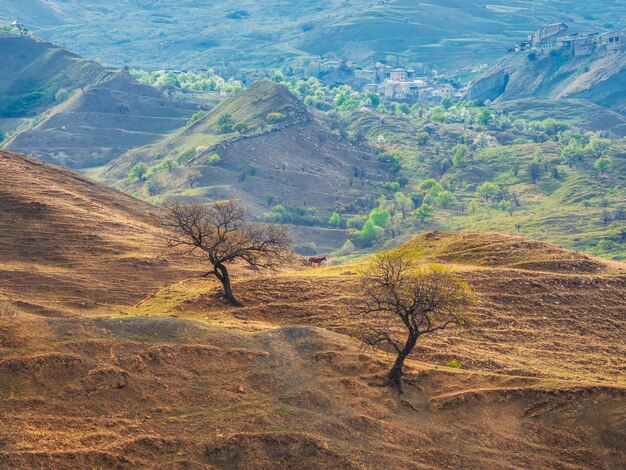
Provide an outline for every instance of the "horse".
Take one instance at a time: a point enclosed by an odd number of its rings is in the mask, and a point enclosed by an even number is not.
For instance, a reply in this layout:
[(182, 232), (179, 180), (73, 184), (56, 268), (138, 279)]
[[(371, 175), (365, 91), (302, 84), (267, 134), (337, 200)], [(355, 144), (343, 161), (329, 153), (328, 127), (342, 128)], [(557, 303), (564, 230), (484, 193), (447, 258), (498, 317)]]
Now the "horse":
[(308, 265), (314, 267), (312, 266), (317, 265), (319, 267), (321, 267), (322, 263), (328, 259), (325, 257), (312, 257), (308, 259)]

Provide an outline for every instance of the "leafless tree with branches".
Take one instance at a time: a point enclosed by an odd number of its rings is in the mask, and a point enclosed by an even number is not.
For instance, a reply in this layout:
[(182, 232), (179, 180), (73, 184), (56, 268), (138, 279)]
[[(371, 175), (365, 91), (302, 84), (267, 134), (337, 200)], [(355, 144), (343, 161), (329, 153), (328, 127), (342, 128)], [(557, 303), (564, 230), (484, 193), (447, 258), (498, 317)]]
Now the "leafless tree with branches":
[(285, 258), (291, 242), (286, 229), (280, 226), (251, 224), (247, 219), (244, 207), (234, 199), (209, 204), (173, 202), (166, 206), (166, 215), (161, 223), (166, 228), (164, 236), (169, 247), (187, 254), (198, 254), (214, 268), (205, 276), (214, 275), (223, 285), (225, 295), (230, 304), (240, 306), (233, 293), (230, 276), (226, 265), (241, 260), (257, 271), (264, 269), (275, 269)]
[(390, 349), (398, 355), (388, 375), (388, 383), (401, 390), (404, 362), (415, 346), (421, 336), (439, 331), (453, 325), (468, 326), (467, 310), (471, 304), (472, 296), (467, 284), (458, 278), (449, 270), (440, 266), (417, 266), (411, 253), (401, 250), (377, 253), (371, 262), (360, 274), (366, 299), (365, 306), (361, 313), (365, 319), (361, 324), (363, 338), (365, 345), (374, 349)]

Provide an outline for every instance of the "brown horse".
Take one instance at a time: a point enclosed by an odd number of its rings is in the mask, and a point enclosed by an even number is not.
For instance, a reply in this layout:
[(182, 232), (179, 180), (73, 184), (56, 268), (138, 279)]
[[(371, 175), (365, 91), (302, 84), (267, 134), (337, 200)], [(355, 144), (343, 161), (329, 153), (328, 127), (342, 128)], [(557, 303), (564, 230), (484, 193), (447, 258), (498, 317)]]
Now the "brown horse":
[(325, 257), (312, 257), (308, 259), (308, 265), (314, 267), (312, 266), (317, 265), (319, 267), (321, 267), (322, 263), (328, 259)]

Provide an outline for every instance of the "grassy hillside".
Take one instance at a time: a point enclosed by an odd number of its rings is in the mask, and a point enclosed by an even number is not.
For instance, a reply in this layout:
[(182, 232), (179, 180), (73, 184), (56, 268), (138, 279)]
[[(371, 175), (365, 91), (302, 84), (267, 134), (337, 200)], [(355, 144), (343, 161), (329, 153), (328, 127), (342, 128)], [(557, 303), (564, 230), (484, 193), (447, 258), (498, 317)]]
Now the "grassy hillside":
[[(355, 145), (328, 127), (325, 116), (314, 114), (284, 87), (268, 81), (257, 83), (243, 93), (225, 100), (196, 122), (151, 145), (133, 150), (110, 164), (99, 175), (103, 180), (153, 202), (161, 202), (174, 198), (207, 201), (232, 197), (242, 200), (257, 219), (268, 220), (268, 212), (280, 205), (288, 212), (276, 215), (282, 222), (295, 223), (294, 232), (298, 234), (297, 244), (303, 245), (313, 241), (323, 250), (337, 249), (347, 238), (345, 231), (329, 227), (327, 222), (334, 211), (341, 206), (344, 213), (353, 214), (369, 209), (375, 196), (381, 193), (386, 171), (382, 163), (378, 162), (371, 148)], [(140, 178), (134, 178), (133, 168), (138, 164), (145, 165), (146, 173)], [(223, 116), (230, 116), (231, 125), (224, 129), (218, 124)], [(240, 133), (230, 129), (241, 123), (246, 125), (245, 131)], [(195, 175), (195, 181), (190, 182), (189, 177)], [(272, 114), (281, 116), (269, 120)]]
[(220, 142), (241, 135), (231, 128), (223, 132), (217, 122), (222, 115), (230, 115), (232, 123), (231, 127), (238, 123), (246, 124), (246, 134), (261, 133), (270, 129), (273, 125), (266, 120), (269, 113), (279, 113), (283, 115), (283, 124), (303, 119), (309, 119), (303, 104), (285, 89), (271, 82), (265, 81), (254, 84), (247, 92), (224, 100), (206, 114), (200, 113), (201, 118), (152, 144), (132, 151), (118, 159), (108, 167), (105, 174), (117, 179), (124, 178), (138, 161), (157, 163), (165, 157), (173, 157), (183, 163), (195, 157), (197, 147), (210, 147)]
[(40, 116), (32, 126), (17, 133), (5, 143), (6, 148), (27, 153), (44, 161), (74, 168), (85, 168), (103, 165), (129, 150), (157, 141), (176, 129), (183, 127), (194, 112), (196, 107), (169, 98), (155, 89), (137, 82), (125, 72), (113, 71), (97, 82), (75, 91), (64, 101)]
[(585, 100), (571, 99), (559, 99), (526, 98), (515, 100), (498, 102), (495, 107), (507, 113), (513, 120), (522, 119), (529, 121), (540, 121), (551, 118), (567, 122), (581, 129), (595, 131), (607, 130), (614, 132), (617, 136), (626, 137), (626, 117)]
[[(426, 203), (429, 210), (421, 220), (399, 217), (396, 195), (387, 193), (380, 206), (391, 213), (391, 221), (387, 229), (386, 243), (396, 243), (420, 230), (435, 228), (522, 233), (532, 237), (594, 254), (623, 259), (626, 255), (623, 235), (626, 167), (626, 143), (623, 138), (613, 138), (604, 154), (608, 159), (609, 169), (600, 175), (594, 167), (597, 157), (580, 155), (581, 160), (568, 165), (563, 159), (562, 151), (571, 135), (588, 142), (591, 136), (578, 133), (575, 126), (564, 132), (562, 141), (536, 130), (537, 121), (519, 121), (522, 115), (512, 110), (505, 116), (498, 113), (497, 109), (507, 109), (503, 104), (491, 108), (492, 120), (489, 125), (471, 124), (472, 120), (486, 109), (461, 106), (447, 111), (421, 109), (410, 115), (382, 115), (359, 113), (346, 118), (352, 132), (364, 132), (373, 143), (384, 139), (382, 144), (378, 144), (379, 152), (393, 156), (399, 169), (393, 177), (397, 181), (404, 180), (405, 186), (399, 192), (412, 198), (411, 210)], [(580, 105), (575, 119), (570, 115), (568, 121), (554, 121), (568, 127), (567, 123), (609, 121), (602, 116), (616, 116), (591, 105)], [(545, 101), (543, 109), (528, 107), (523, 115), (529, 118), (555, 116), (565, 112), (573, 113), (572, 103), (567, 106), (557, 100), (552, 108)], [(478, 192), (478, 187), (488, 182), (503, 194), (503, 201), (496, 196), (487, 202)], [(439, 183), (441, 190), (449, 191), (448, 200), (439, 199), (425, 185), (431, 177)], [(529, 172), (532, 165), (537, 165), (537, 181), (534, 185)], [(572, 144), (576, 150), (582, 146)]]
[(5, 148), (24, 152), (48, 162), (75, 168), (93, 167), (106, 163), (129, 149), (148, 144), (185, 125), (189, 118), (196, 110), (196, 105), (182, 103), (149, 86), (139, 83), (126, 72), (105, 68), (54, 45), (25, 37), (1, 36), (0, 41), (0, 59), (6, 66), (0, 72), (0, 129)]
[[(252, 68), (262, 65), (276, 65), (293, 59), (331, 53), (362, 61), (384, 58), (391, 54), (413, 63), (420, 62), (443, 68), (495, 61), (515, 42), (548, 23), (565, 21), (582, 30), (623, 27), (626, 10), (622, 3), (604, 0), (594, 0), (586, 2), (534, 0), (491, 0), (469, 1), (434, 0), (429, 2), (352, 0), (348, 2), (337, 0), (262, 2), (244, 0), (234, 5), (224, 1), (178, 2), (167, 0), (152, 3), (115, 0), (106, 3), (80, 0), (60, 1), (52, 0), (45, 3), (52, 6), (65, 27), (51, 27), (46, 20), (33, 20), (32, 28), (43, 37), (64, 43), (83, 54), (117, 66), (130, 64), (148, 68), (205, 68), (208, 64)], [(11, 21), (17, 13), (12, 0), (0, 0), (0, 15)]]
[(52, 315), (66, 315), (77, 312), (111, 311), (124, 305), (131, 305), (162, 285), (194, 274), (196, 267), (191, 263), (168, 259), (159, 238), (155, 221), (158, 216), (158, 209), (61, 168), (51, 166), (14, 153), (0, 152), (0, 204), (3, 209), (0, 213), (0, 302), (10, 301), (24, 311)]
[[(439, 468), (462, 465), (493, 470), (505, 468), (618, 467), (625, 457), (623, 448), (625, 384), (623, 374), (625, 309), (623, 267), (603, 267), (592, 275), (579, 272), (559, 273), (497, 263), (488, 269), (469, 264), (452, 266), (477, 294), (471, 310), (472, 324), (468, 329), (451, 328), (421, 339), (406, 365), (406, 384), (402, 394), (382, 385), (391, 360), (388, 354), (370, 354), (362, 348), (353, 320), (363, 307), (362, 285), (354, 274), (358, 266), (294, 270), (277, 275), (238, 278), (234, 286), (246, 307), (226, 307), (213, 281), (191, 279), (166, 288), (123, 313), (99, 318), (46, 318), (17, 311), (0, 315), (0, 440), (0, 461), (11, 467), (132, 467), (185, 468), (191, 465), (259, 469), (281, 468), (352, 469)], [(408, 246), (424, 261), (446, 253), (465, 261), (464, 240), (486, 260), (513, 254), (532, 263), (558, 252), (553, 259), (587, 263), (587, 258), (519, 237), (431, 233)], [(446, 367), (453, 358), (461, 368)]]
[(29, 38), (14, 36), (0, 36), (0, 55), (3, 65), (0, 71), (0, 120), (33, 117), (55, 104), (55, 95), (61, 89), (73, 90), (95, 82), (107, 75), (109, 71), (93, 61), (86, 60), (64, 49), (48, 43), (34, 41)]

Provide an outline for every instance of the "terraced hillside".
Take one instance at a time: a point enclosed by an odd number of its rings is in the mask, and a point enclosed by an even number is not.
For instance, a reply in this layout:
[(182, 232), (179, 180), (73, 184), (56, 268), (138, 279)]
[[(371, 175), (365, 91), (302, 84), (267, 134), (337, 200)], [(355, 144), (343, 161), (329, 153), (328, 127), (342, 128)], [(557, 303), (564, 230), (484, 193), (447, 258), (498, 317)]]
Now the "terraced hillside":
[(583, 130), (592, 131), (610, 131), (621, 137), (626, 137), (626, 117), (618, 113), (594, 104), (586, 100), (572, 99), (523, 98), (518, 100), (500, 101), (495, 104), (496, 108), (505, 112), (513, 119), (523, 119), (529, 121), (539, 121), (551, 118), (567, 122)]
[(0, 300), (9, 301), (25, 311), (54, 315), (81, 312), (110, 311), (124, 305), (131, 305), (159, 287), (197, 272), (193, 264), (181, 263), (169, 259), (158, 237), (158, 209), (63, 169), (44, 164), (21, 155), (0, 151), (0, 281)]
[(86, 86), (105, 77), (111, 71), (94, 62), (84, 59), (64, 49), (45, 42), (37, 41), (25, 37), (6, 35), (0, 36), (0, 57), (4, 66), (0, 69), (0, 129), (5, 133), (14, 131), (24, 119), (32, 118), (55, 104), (55, 95), (62, 88), (70, 90)]
[[(165, 0), (150, 3), (125, 0), (113, 0), (106, 3), (80, 0), (29, 0), (32, 10), (41, 11), (41, 17), (31, 19), (33, 29), (42, 37), (65, 44), (81, 53), (118, 66), (133, 64), (144, 68), (165, 67), (189, 69), (220, 65), (253, 68), (284, 63), (334, 52), (348, 60), (369, 61), (394, 55), (413, 63), (422, 62), (438, 68), (446, 68), (492, 62), (506, 52), (515, 40), (550, 23), (565, 21), (580, 30), (593, 30), (624, 27), (625, 8), (622, 2), (599, 0), (580, 2), (569, 0), (471, 0), (418, 2), (410, 0), (334, 0), (262, 2), (243, 0), (234, 5), (224, 1), (207, 0), (188, 2)], [(18, 13), (12, 0), (0, 0), (0, 17), (11, 22)], [(63, 24), (63, 28), (50, 26), (51, 11), (53, 18)]]
[[(459, 121), (465, 107), (453, 108), (443, 122), (416, 113), (411, 116), (377, 115), (373, 113), (355, 113), (345, 118), (352, 132), (364, 132), (373, 143), (381, 135), (386, 139), (381, 149), (396, 156), (401, 170), (394, 177), (409, 179), (404, 194), (428, 196), (421, 183), (433, 178), (454, 194), (455, 201), (444, 206), (435, 202), (436, 210), (422, 220), (408, 217), (402, 221), (401, 235), (394, 237), (395, 244), (406, 240), (419, 231), (438, 229), (450, 230), (495, 231), (510, 233), (521, 233), (533, 238), (609, 258), (624, 259), (623, 210), (626, 194), (624, 182), (626, 167), (626, 140), (612, 136), (601, 154), (609, 160), (609, 169), (600, 174), (594, 167), (597, 157), (583, 152), (579, 161), (567, 163), (562, 152), (566, 142), (556, 142), (557, 138), (538, 134), (525, 124), (548, 118), (560, 118), (559, 125), (570, 126), (563, 135), (583, 135), (577, 125), (600, 127), (614, 123), (614, 133), (621, 129), (622, 116), (586, 102), (530, 99), (526, 101), (503, 102), (487, 108), (473, 108), (475, 113), (487, 111), (494, 121), (488, 125), (469, 125)], [(487, 182), (514, 198), (502, 204), (495, 200), (486, 201), (477, 189)], [(534, 184), (528, 172), (534, 162), (544, 168)], [(455, 152), (459, 148), (466, 152), (459, 161), (455, 157)], [(587, 143), (593, 135), (588, 132), (584, 138)], [(506, 116), (494, 117), (501, 110)], [(525, 119), (520, 127), (516, 119)], [(388, 201), (394, 196), (387, 193)], [(509, 121), (503, 124), (500, 119)]]
[[(384, 165), (377, 161), (372, 148), (356, 146), (330, 129), (323, 118), (314, 114), (282, 86), (269, 81), (263, 81), (255, 84), (244, 92), (219, 104), (200, 120), (154, 144), (131, 151), (109, 164), (100, 176), (103, 181), (155, 202), (176, 198), (187, 200), (213, 200), (233, 197), (241, 200), (255, 217), (261, 217), (276, 204), (315, 209), (320, 221), (308, 225), (324, 225), (337, 205), (354, 206), (359, 200), (368, 205), (370, 197), (380, 194), (386, 174)], [(293, 227), (303, 243), (313, 240), (325, 248), (340, 246), (346, 239), (345, 231), (311, 227)], [(225, 115), (231, 116), (232, 124), (243, 123), (248, 129), (242, 134), (232, 131), (222, 131), (217, 123)], [(127, 177), (137, 163), (145, 163), (149, 172), (139, 181), (129, 181)], [(158, 181), (159, 191), (150, 195), (150, 181)], [(283, 116), (276, 122), (271, 122), (266, 118), (273, 113)], [(162, 163), (173, 159), (177, 165), (166, 169)], [(192, 173), (198, 176), (192, 188), (188, 178)]]
[(0, 60), (8, 65), (0, 73), (0, 119), (8, 138), (4, 146), (9, 149), (24, 152), (48, 162), (75, 168), (82, 168), (101, 165), (132, 148), (148, 144), (183, 126), (195, 110), (193, 106), (173, 101), (154, 88), (136, 82), (127, 72), (105, 68), (51, 44), (23, 37), (1, 36), (0, 41)]
[(79, 90), (65, 102), (46, 112), (35, 126), (18, 134), (6, 143), (6, 148), (27, 153), (44, 161), (72, 168), (84, 168), (102, 165), (131, 149), (151, 143), (164, 137), (174, 130), (184, 126), (194, 111), (194, 107), (178, 103), (167, 98), (155, 89), (138, 83), (125, 72), (112, 72), (108, 76), (83, 91)]
[[(341, 468), (366, 469), (471, 467), (489, 469), (619, 467), (626, 457), (622, 443), (626, 434), (624, 367), (624, 266), (592, 260), (593, 270), (562, 272), (561, 260), (574, 261), (578, 255), (516, 236), (431, 233), (415, 240), (410, 248), (426, 261), (446, 254), (466, 263), (457, 273), (468, 280), (478, 297), (470, 330), (451, 330), (423, 339), (408, 364), (408, 382), (401, 396), (381, 383), (389, 366), (389, 356), (366, 354), (353, 334), (350, 313), (356, 313), (363, 302), (355, 266), (298, 270), (278, 276), (240, 279), (235, 284), (245, 308), (226, 307), (215, 284), (204, 279), (175, 284), (115, 318), (46, 319), (18, 312), (0, 317), (0, 437), (3, 443), (0, 461), (10, 468), (40, 466), (60, 468), (90, 467), (217, 468)], [(487, 269), (482, 264), (503, 254), (525, 259), (535, 267), (523, 269), (498, 263)], [(478, 255), (468, 258), (454, 247), (470, 239)], [(456, 358), (463, 367), (456, 370), (443, 365)], [(556, 264), (534, 269), (548, 257)]]

